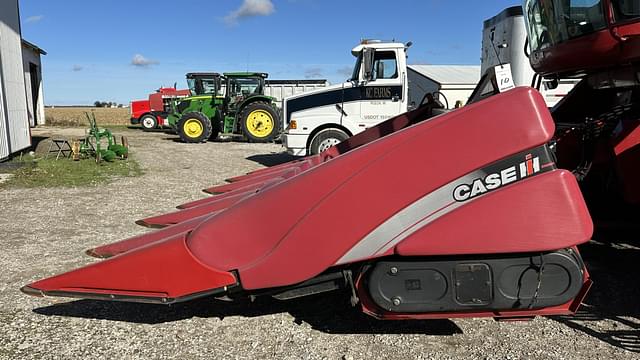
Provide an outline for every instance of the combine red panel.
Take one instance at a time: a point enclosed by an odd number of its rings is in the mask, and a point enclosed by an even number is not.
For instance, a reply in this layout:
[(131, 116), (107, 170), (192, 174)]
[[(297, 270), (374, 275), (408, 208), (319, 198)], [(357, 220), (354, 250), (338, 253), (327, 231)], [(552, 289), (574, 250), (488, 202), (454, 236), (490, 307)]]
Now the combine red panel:
[(356, 135), (351, 137), (344, 141), (328, 149), (321, 154), (323, 161), (348, 152), (366, 144), (386, 136), (412, 125), (433, 117), (433, 108), (426, 106), (422, 106), (412, 111), (404, 113), (389, 119)]
[(290, 167), (292, 168), (287, 168), (277, 171), (248, 178), (242, 181), (233, 182), (228, 184), (216, 186), (202, 190), (207, 193), (214, 194), (220, 194), (247, 187), (253, 185), (259, 184), (263, 184), (267, 181), (271, 180), (275, 178), (288, 178), (294, 176), (302, 171), (297, 167)]
[(591, 219), (574, 176), (566, 170), (556, 170), (521, 181), (476, 199), (439, 218), (429, 225), (422, 228), (396, 246), (396, 253), (403, 256), (448, 255), (511, 253), (553, 250), (572, 247), (589, 240), (593, 232)]
[(307, 169), (320, 163), (320, 159), (319, 155), (308, 157), (302, 160), (293, 161), (262, 169), (256, 170), (246, 174), (226, 179), (226, 181), (231, 182), (237, 182), (242, 181), (253, 178), (257, 176), (261, 176), (278, 172), (284, 170), (292, 168)]
[(30, 294), (54, 295), (89, 298), (102, 298), (116, 300), (131, 300), (167, 303), (191, 298), (195, 294), (206, 294), (235, 284), (236, 280), (233, 274), (205, 266), (194, 258), (186, 246), (184, 233), (172, 238), (82, 268), (30, 284), (22, 290)]
[(171, 225), (180, 223), (203, 215), (207, 215), (227, 208), (246, 198), (251, 197), (254, 193), (248, 195), (244, 193), (241, 193), (236, 195), (223, 198), (206, 204), (153, 217), (151, 217), (136, 221), (138, 225), (155, 228), (162, 228)]
[[(369, 233), (394, 214), (426, 195), (462, 176), (497, 160), (546, 143), (554, 132), (554, 125), (543, 99), (534, 89), (519, 88), (394, 133), (380, 141), (373, 142), (282, 182), (218, 215), (215, 220), (201, 225), (189, 235), (188, 244), (194, 255), (210, 266), (226, 270), (238, 269), (244, 289), (254, 289), (290, 285), (309, 279), (330, 267)], [(262, 213), (261, 221), (269, 227), (248, 227), (245, 220)]]
[(109, 244), (90, 249), (86, 253), (91, 256), (101, 258), (108, 258), (134, 249), (172, 237), (176, 235), (189, 232), (201, 223), (218, 212), (214, 212), (209, 214), (201, 216), (158, 230)]
[(570, 40), (532, 53), (530, 57), (531, 64), (536, 72), (545, 75), (562, 73), (567, 74), (578, 72), (587, 72), (602, 68), (618, 66), (640, 60), (640, 39), (638, 35), (640, 31), (640, 24), (631, 24), (617, 28), (620, 34), (632, 35), (622, 42), (615, 38), (610, 30), (606, 29)]
[(263, 188), (267, 187), (273, 184), (285, 179), (278, 177), (273, 179), (266, 181), (262, 183), (257, 183), (249, 185), (245, 187), (238, 188), (232, 191), (226, 192), (226, 193), (210, 197), (183, 204), (176, 207), (179, 209), (187, 209), (211, 203), (219, 200), (238, 195), (243, 194), (248, 195), (253, 194), (259, 192)]

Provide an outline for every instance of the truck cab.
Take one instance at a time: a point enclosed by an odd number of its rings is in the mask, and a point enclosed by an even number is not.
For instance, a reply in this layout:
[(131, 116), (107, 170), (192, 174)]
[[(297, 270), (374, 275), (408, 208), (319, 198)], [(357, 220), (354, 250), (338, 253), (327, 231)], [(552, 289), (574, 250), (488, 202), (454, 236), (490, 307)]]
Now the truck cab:
[(320, 90), (292, 96), (285, 99), (283, 103), (283, 144), (291, 155), (301, 156), (319, 153), (334, 145), (387, 119), (407, 111), (409, 104), (407, 72), (407, 50), (410, 45), (394, 42), (383, 42), (375, 40), (365, 40), (351, 50), (356, 59), (351, 77), (344, 83), (327, 87)]

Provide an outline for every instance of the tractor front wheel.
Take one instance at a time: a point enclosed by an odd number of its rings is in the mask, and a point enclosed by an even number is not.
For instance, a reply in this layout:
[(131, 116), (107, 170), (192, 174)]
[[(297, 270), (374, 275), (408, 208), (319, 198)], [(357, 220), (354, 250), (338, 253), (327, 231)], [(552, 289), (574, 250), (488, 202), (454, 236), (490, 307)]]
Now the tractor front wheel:
[(255, 102), (246, 106), (241, 112), (240, 117), (243, 134), (250, 142), (271, 142), (277, 133), (279, 118), (277, 113), (274, 108), (267, 103), (263, 102)]
[(211, 120), (203, 114), (199, 112), (188, 112), (181, 117), (177, 124), (177, 132), (183, 142), (190, 143), (194, 143), (205, 142), (211, 136), (212, 128)]

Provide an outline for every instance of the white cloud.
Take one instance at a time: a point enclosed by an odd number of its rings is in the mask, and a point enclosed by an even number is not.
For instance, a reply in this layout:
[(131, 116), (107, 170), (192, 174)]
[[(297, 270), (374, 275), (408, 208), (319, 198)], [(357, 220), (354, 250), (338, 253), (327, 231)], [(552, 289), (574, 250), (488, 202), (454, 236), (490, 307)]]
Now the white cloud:
[(25, 19), (26, 23), (33, 23), (41, 21), (44, 17), (44, 15), (36, 15), (28, 17)]
[(235, 25), (238, 21), (248, 17), (263, 16), (268, 16), (272, 14), (275, 10), (274, 6), (271, 0), (244, 0), (241, 6), (224, 17), (225, 22), (230, 25)]
[(309, 79), (316, 78), (322, 78), (323, 76), (323, 69), (318, 67), (313, 67), (315, 68), (309, 68), (305, 70), (305, 78)]
[(345, 66), (340, 68), (336, 71), (338, 75), (350, 77), (353, 73), (353, 67), (351, 66)]
[(131, 65), (138, 67), (147, 67), (153, 65), (160, 63), (159, 62), (155, 60), (145, 58), (143, 55), (139, 54), (135, 54), (131, 61)]

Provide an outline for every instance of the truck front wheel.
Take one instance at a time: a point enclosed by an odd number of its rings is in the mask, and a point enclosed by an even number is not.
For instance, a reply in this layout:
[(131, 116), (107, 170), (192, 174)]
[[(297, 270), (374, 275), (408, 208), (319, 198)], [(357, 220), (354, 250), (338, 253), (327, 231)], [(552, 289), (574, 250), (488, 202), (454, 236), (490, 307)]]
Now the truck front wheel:
[(156, 117), (155, 116), (150, 114), (146, 114), (140, 118), (139, 122), (141, 126), (144, 131), (149, 131), (154, 129), (158, 126), (158, 122)]
[(339, 143), (349, 138), (349, 135), (343, 131), (338, 129), (330, 128), (332, 129), (326, 129), (319, 132), (314, 136), (310, 144), (308, 151), (309, 155), (314, 155), (318, 154)]
[(246, 106), (242, 111), (240, 115), (240, 118), (243, 134), (250, 142), (268, 142), (272, 141), (277, 133), (279, 118), (277, 113), (273, 107), (264, 102), (255, 102)]
[(203, 114), (199, 112), (188, 112), (181, 117), (177, 124), (177, 132), (183, 142), (190, 143), (195, 143), (204, 142), (209, 139), (212, 133), (212, 127), (211, 120)]

